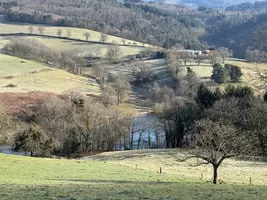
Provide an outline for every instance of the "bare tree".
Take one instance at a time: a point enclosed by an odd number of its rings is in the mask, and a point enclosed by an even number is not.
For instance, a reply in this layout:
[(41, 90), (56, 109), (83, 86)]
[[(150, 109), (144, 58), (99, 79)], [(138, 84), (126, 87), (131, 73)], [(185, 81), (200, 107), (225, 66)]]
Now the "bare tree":
[(155, 78), (155, 74), (154, 73), (151, 69), (145, 62), (141, 61), (138, 61), (133, 64), (132, 69), (131, 76), (132, 74), (132, 83), (137, 84), (143, 84), (151, 81)]
[(84, 32), (86, 33), (83, 33), (84, 38), (85, 36), (86, 41), (88, 41), (90, 37), (90, 33), (88, 32)]
[(221, 62), (222, 57), (221, 56), (219, 52), (215, 50), (215, 52), (214, 50), (210, 56), (209, 55), (210, 62), (212, 66), (217, 63)]
[(118, 105), (122, 103), (124, 98), (127, 96), (131, 88), (131, 87), (127, 79), (124, 74), (119, 74), (115, 79), (112, 85), (112, 86), (114, 89), (116, 93), (117, 101), (117, 103)]
[(196, 57), (194, 58), (198, 65), (199, 67), (201, 62), (202, 61), (206, 58), (202, 55), (198, 55), (200, 54), (196, 55)]
[(105, 43), (107, 41), (108, 37), (108, 35), (104, 33), (101, 33), (100, 38), (100, 42)]
[(168, 51), (167, 58), (168, 67), (170, 68), (173, 73), (175, 78), (179, 77), (178, 76), (178, 72), (179, 74), (182, 63), (182, 59), (178, 48), (173, 47), (173, 48)]
[(197, 90), (198, 87), (201, 82), (200, 79), (193, 70), (189, 67), (187, 67), (187, 74), (184, 76), (180, 78), (179, 83), (179, 95), (184, 96), (191, 97), (195, 97)]
[(99, 84), (104, 85), (105, 81), (105, 78), (107, 74), (106, 70), (102, 67), (100, 66), (98, 66), (93, 69), (93, 73), (98, 83), (101, 83)]
[(188, 62), (192, 57), (189, 53), (185, 52), (180, 52), (180, 56), (184, 63), (184, 66), (186, 66)]
[(109, 85), (104, 87), (100, 96), (100, 99), (103, 104), (107, 107), (107, 106), (112, 105), (116, 102), (116, 93), (114, 89)]
[(67, 33), (67, 37), (70, 38), (72, 35), (72, 31), (69, 29), (68, 28), (66, 35)]
[(111, 62), (118, 62), (118, 61), (120, 57), (120, 52), (121, 54), (120, 48), (117, 44), (113, 44), (107, 47), (106, 55), (106, 58)]
[(33, 26), (29, 26), (28, 29), (29, 33), (32, 34), (33, 34), (34, 28)]
[(58, 28), (60, 29), (57, 29), (56, 35), (57, 33), (58, 37), (61, 37), (63, 32), (62, 29)]
[(42, 34), (43, 36), (43, 34), (45, 30), (45, 28), (41, 26), (40, 27), (39, 25), (38, 30), (41, 36)]
[(249, 156), (251, 152), (253, 144), (250, 139), (250, 137), (243, 132), (241, 132), (234, 126), (230, 124), (225, 124), (219, 121), (215, 122), (207, 119), (204, 120), (196, 121), (193, 131), (193, 140), (191, 144), (194, 149), (190, 150), (188, 155), (184, 156), (184, 158), (178, 158), (179, 161), (185, 161), (193, 158), (197, 158), (197, 163), (193, 166), (199, 166), (203, 164), (211, 164), (213, 168), (213, 183), (216, 184), (218, 179), (218, 169), (221, 165), (224, 160), (229, 158), (241, 156)]
[(225, 63), (225, 60), (229, 57), (233, 55), (233, 52), (226, 47), (219, 47), (217, 50), (219, 54), (222, 58), (223, 59), (223, 63)]

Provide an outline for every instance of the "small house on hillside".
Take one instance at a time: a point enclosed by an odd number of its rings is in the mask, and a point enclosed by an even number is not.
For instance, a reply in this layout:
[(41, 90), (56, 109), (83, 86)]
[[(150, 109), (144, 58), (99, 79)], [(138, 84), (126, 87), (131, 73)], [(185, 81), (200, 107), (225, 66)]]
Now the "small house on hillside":
[(182, 54), (186, 54), (190, 56), (195, 56), (203, 54), (202, 53), (202, 51), (198, 50), (191, 50), (187, 49), (183, 49), (178, 51), (180, 52), (178, 53)]
[(203, 50), (202, 54), (205, 58), (206, 57), (213, 55), (213, 50)]

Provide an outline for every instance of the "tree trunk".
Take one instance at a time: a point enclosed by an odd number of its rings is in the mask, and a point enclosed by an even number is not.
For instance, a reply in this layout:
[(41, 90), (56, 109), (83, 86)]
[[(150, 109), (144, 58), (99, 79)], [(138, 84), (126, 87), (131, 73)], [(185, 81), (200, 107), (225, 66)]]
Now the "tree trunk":
[(217, 184), (218, 172), (218, 166), (217, 165), (213, 165), (213, 184)]
[(140, 147), (142, 136), (142, 131), (139, 135), (137, 147), (138, 150)]
[(133, 149), (133, 142), (134, 134), (134, 130), (132, 130), (131, 135), (131, 142), (130, 146), (132, 147), (130, 147), (132, 151)]
[(30, 152), (30, 157), (33, 157), (33, 152)]

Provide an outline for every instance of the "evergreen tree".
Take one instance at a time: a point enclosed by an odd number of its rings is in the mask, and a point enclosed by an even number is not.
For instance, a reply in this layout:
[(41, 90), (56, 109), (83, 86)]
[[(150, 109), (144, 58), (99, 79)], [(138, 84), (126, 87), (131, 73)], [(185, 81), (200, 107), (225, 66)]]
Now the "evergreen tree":
[(225, 68), (220, 64), (217, 63), (213, 65), (213, 69), (211, 79), (212, 79), (217, 83), (222, 84), (220, 83), (224, 83), (228, 81), (230, 77), (229, 76), (228, 70)]
[(224, 95), (226, 98), (229, 97), (233, 97), (245, 99), (249, 100), (253, 98), (254, 97), (254, 93), (252, 88), (247, 86), (241, 86), (229, 85), (225, 88), (225, 92)]
[(267, 101), (267, 90), (264, 94), (263, 98), (266, 103)]
[(240, 67), (236, 66), (237, 65), (226, 64), (225, 67), (227, 70), (229, 74), (230, 78), (231, 81), (234, 82), (240, 82), (240, 78), (241, 78), (243, 74)]
[(213, 103), (216, 101), (216, 97), (214, 93), (211, 91), (209, 89), (204, 83), (201, 83), (198, 88), (197, 93), (196, 99), (195, 99), (197, 103), (198, 104), (203, 108), (208, 108), (212, 107)]
[(29, 128), (23, 132), (17, 134), (16, 138), (15, 136), (14, 149), (15, 151), (19, 151), (30, 152), (30, 154), (32, 157), (34, 153), (39, 153), (47, 155), (50, 154), (54, 146), (53, 140), (51, 138), (47, 139), (47, 137), (39, 130), (38, 129), (35, 124), (31, 124)]

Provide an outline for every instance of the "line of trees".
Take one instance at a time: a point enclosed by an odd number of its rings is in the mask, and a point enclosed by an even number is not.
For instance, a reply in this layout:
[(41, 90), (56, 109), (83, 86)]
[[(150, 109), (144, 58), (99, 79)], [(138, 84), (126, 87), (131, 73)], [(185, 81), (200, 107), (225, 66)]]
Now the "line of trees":
[(35, 60), (56, 66), (60, 67), (71, 72), (75, 74), (81, 74), (81, 69), (85, 66), (85, 62), (84, 58), (74, 53), (66, 52), (56, 52), (37, 40), (33, 39), (23, 38), (18, 38), (12, 40), (6, 44), (3, 48), (4, 52), (11, 55), (33, 60)]
[[(29, 112), (27, 119), (30, 123), (26, 123), (25, 127), (18, 130), (13, 139), (14, 149), (18, 151), (22, 151), (28, 153), (32, 156), (51, 156), (51, 154), (71, 157), (77, 155), (79, 156), (94, 152), (121, 150), (137, 148), (141, 148), (142, 138), (143, 134), (148, 134), (147, 147), (162, 147), (159, 128), (153, 124), (142, 122), (136, 119), (134, 113), (122, 110), (115, 104), (98, 103), (82, 95), (75, 93), (70, 93), (49, 99), (35, 107), (34, 113)], [(150, 134), (157, 131), (156, 135), (157, 141), (153, 142)], [(137, 144), (133, 143), (138, 137)], [(19, 119), (24, 120), (21, 116)], [(116, 88), (113, 89), (117, 92)]]
[(159, 5), (145, 4), (147, 5), (138, 5), (128, 2), (123, 3), (107, 0), (105, 2), (101, 2), (94, 0), (89, 3), (85, 1), (79, 1), (71, 0), (65, 1), (61, 0), (38, 3), (40, 1), (34, 0), (29, 4), (26, 0), (22, 0), (6, 9), (6, 15), (8, 20), (13, 21), (40, 24), (47, 24), (59, 26), (68, 26), (86, 28), (105, 33), (154, 45), (158, 45), (168, 47), (177, 43), (181, 43), (188, 48), (200, 49), (202, 45), (198, 40), (198, 35), (201, 34), (203, 25), (200, 20), (192, 17), (186, 14), (187, 10), (184, 8), (177, 7), (173, 10), (161, 10), (165, 7), (158, 8)]

